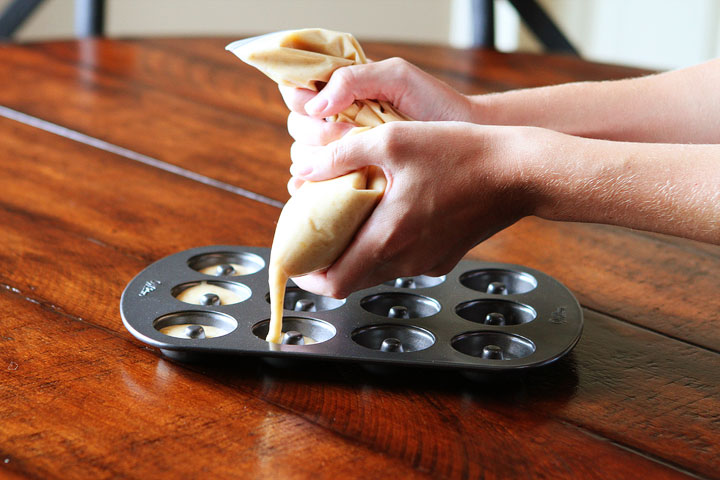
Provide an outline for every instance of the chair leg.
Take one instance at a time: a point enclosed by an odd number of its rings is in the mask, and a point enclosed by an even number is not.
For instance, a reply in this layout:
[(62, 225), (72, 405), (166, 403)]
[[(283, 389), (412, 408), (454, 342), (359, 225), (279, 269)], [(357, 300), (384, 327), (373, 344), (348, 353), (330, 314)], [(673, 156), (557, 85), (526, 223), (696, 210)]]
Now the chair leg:
[(14, 0), (0, 15), (0, 40), (9, 40), (12, 36), (27, 19), (44, 0)]
[(567, 53), (575, 55), (580, 55), (573, 46), (539, 4), (534, 0), (507, 0), (511, 3), (525, 23), (548, 51), (559, 53)]
[(75, 33), (78, 37), (101, 36), (104, 34), (105, 12), (105, 0), (75, 0)]
[(494, 26), (494, 0), (471, 0), (471, 13), (473, 21), (472, 38), (472, 46), (486, 48), (495, 48), (495, 43), (494, 39), (495, 35)]

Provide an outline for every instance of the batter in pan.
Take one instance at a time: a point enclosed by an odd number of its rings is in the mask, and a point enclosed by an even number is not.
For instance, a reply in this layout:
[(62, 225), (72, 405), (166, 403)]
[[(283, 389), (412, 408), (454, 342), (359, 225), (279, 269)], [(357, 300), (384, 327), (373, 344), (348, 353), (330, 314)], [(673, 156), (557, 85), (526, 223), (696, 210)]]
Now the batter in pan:
[(204, 282), (185, 289), (176, 296), (177, 299), (186, 303), (198, 305), (228, 305), (241, 302), (249, 298), (250, 293), (245, 294), (241, 294), (233, 290)]

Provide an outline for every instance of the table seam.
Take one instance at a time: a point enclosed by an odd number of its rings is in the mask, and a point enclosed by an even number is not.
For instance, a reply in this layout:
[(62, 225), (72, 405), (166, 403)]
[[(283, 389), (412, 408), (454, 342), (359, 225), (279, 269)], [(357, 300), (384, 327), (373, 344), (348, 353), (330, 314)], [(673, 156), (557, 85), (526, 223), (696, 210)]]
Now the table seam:
[(566, 420), (557, 419), (558, 422), (575, 428), (585, 434), (601, 441), (605, 441), (619, 448), (628, 452), (642, 457), (655, 463), (663, 465), (680, 473), (702, 480), (710, 480), (710, 478), (688, 469), (669, 460), (638, 449), (615, 440), (606, 437), (599, 433), (585, 427)]
[(198, 173), (184, 168), (120, 146), (34, 116), (0, 105), (0, 117), (16, 121), (22, 124), (30, 126), (95, 148), (166, 172), (238, 195), (277, 208), (282, 208), (284, 203), (266, 196)]
[(614, 321), (623, 323), (629, 326), (667, 338), (702, 350), (713, 354), (720, 355), (720, 351), (693, 342), (689, 340), (686, 340), (676, 336), (671, 335), (631, 321), (621, 317), (617, 317), (597, 309), (583, 305), (580, 305), (582, 309), (607, 318)]

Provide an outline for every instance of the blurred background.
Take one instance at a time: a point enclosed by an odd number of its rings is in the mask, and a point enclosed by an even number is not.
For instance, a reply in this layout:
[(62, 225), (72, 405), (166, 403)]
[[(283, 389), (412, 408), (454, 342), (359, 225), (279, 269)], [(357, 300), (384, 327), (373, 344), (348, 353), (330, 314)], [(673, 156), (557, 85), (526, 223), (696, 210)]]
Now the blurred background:
[[(463, 48), (478, 44), (477, 0), (285, 0), (105, 0), (104, 34), (111, 37), (172, 36), (222, 36), (235, 37), (283, 29), (315, 26), (351, 32), (362, 40), (385, 40), (442, 44)], [(539, 4), (583, 59), (657, 69), (678, 68), (720, 56), (720, 0), (538, 0)], [(0, 12), (20, 2), (38, 3), (31, 13), (12, 36), (10, 40), (24, 42), (73, 37), (75, 33), (76, 0), (0, 0)], [(509, 0), (486, 0), (494, 11), (492, 36), (497, 49), (504, 51), (541, 51), (545, 47), (522, 21), (517, 9)], [(522, 5), (523, 0), (511, 2)]]

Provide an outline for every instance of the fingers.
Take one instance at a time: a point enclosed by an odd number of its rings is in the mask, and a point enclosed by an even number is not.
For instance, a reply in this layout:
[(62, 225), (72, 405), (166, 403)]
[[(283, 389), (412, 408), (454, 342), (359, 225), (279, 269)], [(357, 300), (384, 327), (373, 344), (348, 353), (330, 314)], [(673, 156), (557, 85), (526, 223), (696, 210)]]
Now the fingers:
[(291, 174), (304, 180), (317, 181), (331, 179), (369, 165), (377, 165), (382, 168), (384, 158), (370, 155), (373, 145), (377, 142), (375, 132), (380, 130), (380, 126), (369, 131), (334, 141), (325, 146), (308, 145), (298, 142), (294, 142), (291, 147), (291, 159), (293, 163), (290, 169)]
[(367, 166), (374, 165), (380, 167), (386, 175), (388, 182), (392, 181), (384, 167), (393, 162), (392, 158), (378, 153), (383, 151), (383, 144), (387, 139), (385, 133), (393, 130), (394, 125), (406, 122), (396, 122), (389, 124), (385, 124), (364, 132), (342, 138), (332, 142), (325, 146), (318, 146), (308, 145), (296, 142), (291, 145), (291, 159), (293, 163), (290, 169), (291, 174), (304, 180), (317, 181), (332, 179)]
[(317, 92), (305, 89), (284, 86), (280, 85), (279, 88), (281, 94), (287, 106), (291, 111), (303, 114), (307, 114), (304, 107), (307, 102), (317, 95)]
[(301, 185), (305, 183), (305, 181), (299, 178), (294, 177), (290, 177), (292, 178), (288, 181), (287, 188), (291, 196), (295, 195), (295, 194), (300, 187)]
[(466, 96), (461, 94), (446, 84), (406, 61), (398, 58), (392, 58), (382, 61), (339, 68), (332, 75), (329, 81), (320, 92), (280, 86), (280, 90), (287, 105), (292, 111), (318, 118), (325, 118), (342, 112), (356, 100), (372, 99), (388, 101), (401, 112), (416, 120), (428, 121), (441, 120), (474, 122), (475, 116), (473, 102)]
[[(462, 257), (462, 253), (453, 252), (448, 255), (441, 254), (435, 267), (428, 268), (423, 266), (429, 257), (439, 252), (438, 248), (424, 254), (408, 249), (384, 247), (385, 252), (379, 255), (372, 253), (384, 249), (376, 243), (383, 240), (375, 237), (373, 231), (377, 226), (371, 217), (344, 253), (328, 270), (293, 279), (300, 288), (314, 293), (335, 298), (345, 298), (353, 292), (378, 285), (386, 281), (405, 276), (420, 275), (440, 276), (445, 275), (452, 270)], [(372, 248), (368, 249), (369, 244)]]
[[(320, 295), (328, 296), (332, 297), (330, 288), (327, 283), (325, 272), (317, 272), (298, 277), (294, 277), (293, 280), (297, 286), (304, 290)], [(344, 298), (342, 297), (334, 297), (337, 298)]]
[[(341, 170), (334, 175), (332, 174), (337, 170), (334, 159), (335, 155), (331, 150), (335, 150), (335, 145), (325, 146), (313, 146), (294, 142), (291, 147), (291, 156), (292, 164), (290, 168), (290, 172), (293, 177), (299, 177), (305, 180), (320, 180), (332, 178), (342, 175), (351, 170)], [(322, 171), (326, 172), (325, 176), (321, 174), (317, 174)]]
[[(294, 277), (293, 280), (297, 286), (304, 290), (320, 295), (341, 299), (345, 298), (353, 292), (363, 288), (373, 286), (376, 284), (370, 284), (366, 285), (356, 280), (350, 280), (333, 275), (335, 280), (329, 279), (327, 270), (322, 272), (316, 272), (299, 277)], [(337, 278), (343, 281), (338, 283)]]
[(318, 118), (323, 118), (340, 113), (348, 107), (356, 100), (366, 99), (385, 100), (397, 105), (407, 86), (402, 79), (415, 70), (421, 72), (404, 60), (397, 58), (392, 58), (383, 61), (344, 67), (337, 69), (332, 75), (329, 81), (320, 92), (279, 85), (279, 89), (286, 104), (291, 111), (312, 116)]
[(297, 113), (291, 112), (288, 118), (288, 130), (290, 134), (297, 142), (309, 145), (325, 145), (339, 139), (355, 126), (347, 123), (337, 122), (329, 122)]
[(326, 117), (340, 113), (352, 104), (355, 100), (366, 99), (386, 100), (397, 105), (406, 87), (403, 77), (407, 72), (410, 64), (402, 59), (392, 58), (379, 62), (343, 67), (336, 70), (325, 87), (304, 105), (304, 110), (310, 115), (316, 117)]
[(422, 260), (418, 260), (418, 253), (410, 251), (398, 251), (396, 255), (389, 255), (377, 256), (367, 252), (377, 252), (379, 248), (375, 244), (371, 250), (366, 250), (367, 242), (378, 240), (372, 238), (372, 226), (358, 233), (357, 237), (339, 259), (326, 271), (314, 273), (293, 279), (300, 288), (321, 295), (337, 298), (345, 298), (352, 293), (361, 289), (373, 287), (387, 281), (400, 277), (424, 274), (434, 276), (442, 276), (451, 271), (461, 258), (463, 254), (441, 257), (437, 266), (432, 268), (422, 268)]
[[(389, 229), (391, 223), (381, 202), (359, 230), (350, 244), (339, 258), (324, 272), (306, 277), (295, 279), (298, 285), (311, 291), (336, 298), (344, 298), (354, 291), (373, 286), (387, 279), (383, 277), (386, 260), (393, 256), (384, 246), (391, 243)], [(303, 281), (302, 286), (297, 280)]]

